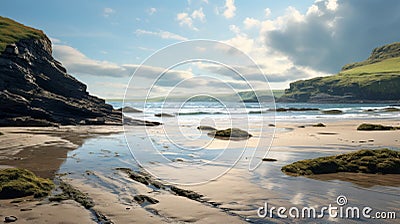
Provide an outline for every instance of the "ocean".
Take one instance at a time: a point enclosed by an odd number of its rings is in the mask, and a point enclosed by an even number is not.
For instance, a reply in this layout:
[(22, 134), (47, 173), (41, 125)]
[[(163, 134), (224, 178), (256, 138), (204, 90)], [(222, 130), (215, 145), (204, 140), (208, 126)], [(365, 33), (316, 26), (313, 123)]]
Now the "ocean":
[[(226, 117), (226, 115), (232, 115), (249, 118), (254, 118), (258, 116), (269, 116), (279, 121), (296, 122), (300, 121), (315, 122), (315, 121), (351, 119), (373, 119), (398, 118), (400, 114), (400, 105), (384, 104), (325, 104), (303, 103), (259, 103), (240, 103), (200, 102), (191, 102), (183, 104), (176, 102), (163, 103), (161, 102), (125, 102), (124, 106), (128, 106), (139, 109), (144, 111), (145, 118), (152, 120), (159, 121), (153, 114), (160, 113), (177, 114), (181, 116), (181, 119), (191, 119), (194, 117)], [(295, 111), (279, 112), (268, 111), (279, 108), (313, 108), (318, 110)], [(121, 108), (123, 103), (120, 101), (107, 101), (115, 108)], [(344, 113), (339, 114), (323, 114), (324, 110), (339, 110)], [(127, 114), (129, 116), (134, 117), (138, 114)], [(389, 112), (387, 108), (396, 108)]]

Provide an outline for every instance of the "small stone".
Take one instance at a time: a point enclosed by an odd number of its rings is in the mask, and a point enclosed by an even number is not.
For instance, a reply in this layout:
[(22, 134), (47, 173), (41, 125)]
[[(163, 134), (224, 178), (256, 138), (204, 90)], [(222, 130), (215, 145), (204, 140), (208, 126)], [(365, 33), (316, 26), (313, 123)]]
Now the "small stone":
[(9, 222), (13, 222), (17, 221), (17, 217), (13, 216), (6, 216), (4, 220), (7, 224)]
[(263, 158), (262, 161), (272, 162), (276, 162), (277, 160), (278, 159), (270, 158)]
[(29, 208), (24, 208), (20, 209), (20, 211), (31, 211), (33, 209)]

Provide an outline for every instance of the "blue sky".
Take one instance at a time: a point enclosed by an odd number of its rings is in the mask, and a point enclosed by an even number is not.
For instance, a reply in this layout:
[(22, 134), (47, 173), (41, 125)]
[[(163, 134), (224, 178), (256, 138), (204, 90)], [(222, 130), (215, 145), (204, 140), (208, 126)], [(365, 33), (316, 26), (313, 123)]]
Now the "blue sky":
[[(88, 85), (89, 91), (98, 96), (109, 98), (121, 98), (131, 75), (135, 68), (157, 50), (171, 44), (186, 40), (197, 39), (207, 39), (221, 41), (236, 47), (251, 56), (261, 68), (268, 79), (273, 89), (287, 88), (289, 83), (296, 80), (337, 73), (344, 64), (365, 59), (373, 48), (388, 43), (399, 41), (400, 18), (397, 14), (400, 10), (400, 2), (394, 0), (382, 1), (364, 0), (319, 0), (315, 1), (305, 0), (258, 0), (248, 1), (242, 0), (156, 1), (102, 1), (98, 0), (80, 1), (32, 1), (14, 0), (3, 1), (0, 14), (27, 25), (43, 30), (53, 40), (53, 55), (64, 64), (70, 73)], [(201, 67), (209, 71), (212, 66)]]

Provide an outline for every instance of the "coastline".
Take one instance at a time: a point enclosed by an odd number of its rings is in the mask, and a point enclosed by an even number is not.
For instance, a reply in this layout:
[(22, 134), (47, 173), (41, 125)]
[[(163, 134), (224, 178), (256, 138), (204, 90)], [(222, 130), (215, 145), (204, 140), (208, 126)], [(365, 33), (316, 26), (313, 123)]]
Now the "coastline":
[[(115, 171), (117, 179), (111, 178), (93, 170), (87, 173), (77, 174), (100, 180), (110, 186), (125, 190), (118, 193), (110, 192), (100, 184), (88, 182), (83, 179), (74, 179), (67, 175), (60, 178), (92, 198), (95, 203), (94, 209), (104, 215), (115, 223), (135, 223), (192, 222), (209, 223), (217, 221), (228, 221), (234, 223), (241, 223), (246, 221), (244, 217), (255, 218), (254, 208), (250, 204), (259, 205), (260, 201), (251, 198), (266, 198), (277, 204), (289, 204), (294, 203), (283, 200), (288, 195), (283, 195), (274, 191), (274, 183), (265, 183), (271, 189), (267, 191), (251, 181), (247, 170), (243, 171), (243, 165), (247, 162), (244, 158), (236, 167), (220, 178), (207, 184), (192, 186), (184, 186), (183, 188), (202, 194), (206, 200), (218, 206), (214, 206), (185, 198), (162, 191), (155, 191), (150, 187), (132, 180), (125, 175)], [(13, 166), (30, 169), (39, 176), (53, 178), (60, 166), (67, 158), (67, 153), (79, 148), (87, 139), (121, 133), (123, 131), (121, 126), (66, 126), (58, 128), (28, 128), (12, 127), (0, 128), (0, 132), (5, 134), (0, 136), (0, 167)], [(285, 153), (320, 152), (322, 148), (329, 148), (323, 152), (334, 155), (364, 148), (380, 148), (385, 147), (400, 148), (400, 130), (392, 131), (356, 131), (357, 126), (365, 121), (358, 119), (353, 120), (333, 121), (323, 122), (327, 127), (312, 127), (312, 123), (301, 123), (277, 122), (276, 127), (282, 131), (276, 132), (268, 157), (278, 158), (278, 163), (263, 162), (262, 169), (280, 166), (283, 149)], [(0, 200), (1, 213), (0, 218), (10, 215), (18, 216), (18, 221), (22, 223), (32, 220), (39, 222), (56, 222), (75, 223), (71, 218), (73, 213), (74, 220), (87, 223), (93, 222), (93, 214), (77, 203), (71, 200), (56, 202), (49, 202), (45, 199), (31, 201), (25, 199), (18, 203), (11, 203), (12, 200)], [(370, 188), (376, 186), (370, 182), (380, 182), (376, 175), (360, 175), (356, 174), (344, 175), (339, 173), (308, 178), (323, 182), (342, 181), (364, 188)], [(152, 205), (141, 206), (133, 200), (133, 195), (146, 195), (159, 201), (159, 203)], [(400, 120), (396, 119), (368, 119), (368, 123), (399, 126)], [(381, 185), (399, 187), (398, 183), (391, 182), (389, 176), (384, 176)], [(314, 203), (323, 203), (322, 199), (315, 199)]]

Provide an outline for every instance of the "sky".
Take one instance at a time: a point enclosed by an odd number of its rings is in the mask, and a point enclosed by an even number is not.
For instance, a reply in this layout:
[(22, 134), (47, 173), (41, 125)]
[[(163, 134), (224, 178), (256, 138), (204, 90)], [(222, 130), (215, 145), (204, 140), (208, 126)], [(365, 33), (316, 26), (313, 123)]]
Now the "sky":
[[(63, 1), (45, 0), (30, 1), (22, 0), (4, 0), (0, 9), (0, 15), (44, 31), (53, 42), (53, 56), (65, 66), (70, 74), (86, 84), (90, 93), (105, 98), (122, 98), (130, 80), (130, 86), (134, 85), (137, 95), (145, 95), (151, 85), (155, 97), (169, 92), (181, 81), (185, 81), (177, 93), (190, 92), (197, 88), (203, 90), (198, 92), (223, 91), (222, 86), (227, 85), (239, 91), (247, 90), (248, 86), (244, 85), (223, 65), (213, 63), (195, 62), (178, 65), (171, 64), (171, 69), (155, 84), (153, 73), (160, 74), (167, 66), (162, 69), (155, 64), (147, 63), (148, 58), (169, 46), (183, 41), (200, 40), (218, 41), (242, 52), (254, 61), (258, 69), (249, 64), (236, 64), (231, 60), (229, 66), (239, 72), (257, 88), (264, 88), (267, 79), (271, 89), (284, 89), (289, 87), (289, 83), (296, 80), (329, 75), (338, 73), (344, 64), (365, 60), (369, 55), (373, 48), (400, 40), (400, 1), (394, 0), (381, 1), (377, 0), (255, 0), (196, 0), (149, 0), (145, 1), (129, 0), (117, 0), (113, 1), (97, 0), (80, 1), (76, 0)], [(180, 58), (176, 56), (192, 48), (188, 47), (165, 57)], [(130, 79), (136, 70), (143, 71), (138, 79)], [(147, 67), (140, 66), (143, 62)]]

